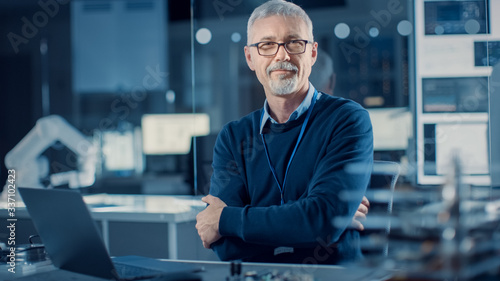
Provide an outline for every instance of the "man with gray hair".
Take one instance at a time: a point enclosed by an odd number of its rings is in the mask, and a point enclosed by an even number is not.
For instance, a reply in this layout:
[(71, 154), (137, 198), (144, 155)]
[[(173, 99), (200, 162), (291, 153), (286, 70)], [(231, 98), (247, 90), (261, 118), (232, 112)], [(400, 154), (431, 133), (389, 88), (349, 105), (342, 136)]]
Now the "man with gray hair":
[[(207, 208), (198, 214), (196, 227), (204, 246), (213, 249), (222, 260), (239, 260), (253, 262), (272, 262), (318, 264), (335, 264), (355, 260), (361, 256), (359, 245), (359, 230), (363, 230), (362, 220), (368, 211), (368, 203), (363, 197), (369, 181), (373, 162), (373, 144), (372, 129), (368, 112), (355, 102), (318, 92), (309, 81), (312, 66), (316, 61), (318, 44), (314, 42), (312, 22), (304, 10), (290, 2), (273, 0), (263, 4), (255, 9), (248, 21), (248, 43), (244, 50), (247, 63), (265, 89), (266, 100), (263, 108), (224, 126), (218, 136), (214, 149), (213, 167), (214, 171), (211, 179), (210, 194), (201, 199), (208, 204)], [(349, 173), (351, 167), (358, 169), (356, 174)]]

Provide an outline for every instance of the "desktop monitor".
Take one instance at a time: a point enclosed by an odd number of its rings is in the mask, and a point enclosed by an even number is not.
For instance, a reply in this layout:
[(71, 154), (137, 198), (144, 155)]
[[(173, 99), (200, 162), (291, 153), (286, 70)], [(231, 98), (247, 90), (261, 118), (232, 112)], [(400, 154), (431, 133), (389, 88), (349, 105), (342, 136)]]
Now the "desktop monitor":
[(191, 114), (147, 114), (142, 116), (143, 152), (147, 155), (169, 155), (189, 154), (191, 146), (191, 138), (194, 136), (201, 136), (208, 135), (210, 131), (209, 115), (201, 113), (193, 113)]
[(469, 34), (471, 29), (475, 29), (478, 34), (485, 34), (489, 33), (488, 14), (488, 0), (478, 0), (458, 1), (455, 0), (451, 1), (425, 1), (425, 35), (450, 35)]
[(122, 132), (118, 131), (104, 131), (102, 134), (101, 146), (103, 159), (103, 169), (107, 171), (116, 171), (135, 170), (137, 160), (134, 153), (134, 131), (126, 131)]
[(367, 109), (369, 113), (373, 128), (374, 150), (377, 151), (390, 151), (399, 150), (406, 151), (408, 147), (408, 141), (412, 135), (412, 120), (411, 113), (407, 107), (397, 107), (395, 108), (379, 108)]

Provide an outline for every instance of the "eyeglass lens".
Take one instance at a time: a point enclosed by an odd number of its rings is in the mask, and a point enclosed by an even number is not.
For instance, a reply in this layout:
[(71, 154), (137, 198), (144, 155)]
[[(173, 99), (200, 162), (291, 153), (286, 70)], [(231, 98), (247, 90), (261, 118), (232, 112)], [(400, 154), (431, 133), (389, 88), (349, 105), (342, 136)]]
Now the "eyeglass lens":
[[(286, 51), (290, 54), (299, 54), (304, 52), (305, 50), (306, 43), (304, 41), (294, 40), (295, 41), (291, 41), (284, 43), (284, 44)], [(258, 45), (259, 54), (264, 55), (273, 55), (277, 53), (278, 49), (281, 44), (279, 44), (276, 42), (263, 42)]]

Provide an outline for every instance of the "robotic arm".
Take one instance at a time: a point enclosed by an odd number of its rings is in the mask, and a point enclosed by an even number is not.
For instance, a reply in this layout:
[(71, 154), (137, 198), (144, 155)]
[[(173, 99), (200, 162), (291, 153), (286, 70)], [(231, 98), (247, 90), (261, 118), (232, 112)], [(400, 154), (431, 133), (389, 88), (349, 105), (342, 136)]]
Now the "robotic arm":
[(49, 175), (49, 161), (41, 154), (57, 141), (59, 141), (77, 155), (79, 171), (71, 171), (53, 174), (50, 177), (50, 184), (53, 186), (68, 184), (70, 188), (74, 188), (90, 186), (94, 183), (97, 157), (97, 151), (93, 144), (82, 134), (61, 117), (56, 115), (51, 115), (39, 119), (36, 123), (35, 127), (5, 156), (5, 164), (8, 169), (15, 169), (16, 173), (16, 182), (17, 186), (33, 187), (43, 188), (44, 186), (39, 180)]

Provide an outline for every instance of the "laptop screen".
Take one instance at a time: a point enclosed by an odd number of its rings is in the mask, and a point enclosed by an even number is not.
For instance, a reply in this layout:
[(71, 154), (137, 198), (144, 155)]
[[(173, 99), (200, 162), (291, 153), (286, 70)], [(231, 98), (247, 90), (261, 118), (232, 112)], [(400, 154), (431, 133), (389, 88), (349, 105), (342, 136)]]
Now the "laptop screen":
[(116, 279), (114, 267), (100, 235), (99, 231), (82, 197), (78, 192), (70, 190), (49, 189), (18, 188), (24, 202), (41, 239), (52, 262), (58, 268), (89, 275), (110, 279)]

